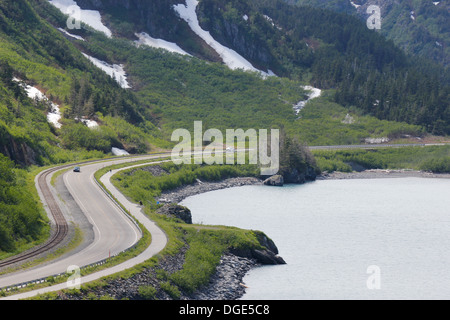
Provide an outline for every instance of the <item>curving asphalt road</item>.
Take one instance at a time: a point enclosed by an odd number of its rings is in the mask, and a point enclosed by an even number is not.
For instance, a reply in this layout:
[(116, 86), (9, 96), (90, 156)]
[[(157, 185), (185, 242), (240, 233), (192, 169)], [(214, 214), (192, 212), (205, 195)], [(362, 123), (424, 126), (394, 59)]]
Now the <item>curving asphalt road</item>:
[[(5, 275), (0, 278), (0, 287), (3, 287), (47, 277), (59, 273), (66, 272), (68, 267), (73, 265), (81, 267), (107, 258), (133, 246), (141, 237), (140, 231), (136, 226), (113, 202), (100, 188), (94, 180), (94, 173), (103, 167), (133, 161), (129, 159), (117, 159), (107, 162), (87, 164), (82, 167), (81, 173), (68, 172), (64, 174), (64, 182), (77, 203), (94, 228), (95, 238), (89, 246), (71, 256), (55, 261), (47, 265), (37, 267), (27, 270)], [(163, 231), (159, 228), (141, 212), (141, 208), (137, 205), (130, 202), (109, 182), (109, 178), (118, 171), (128, 169), (124, 168), (107, 174), (101, 179), (105, 186), (131, 213), (152, 235), (151, 245), (142, 253), (138, 256), (116, 266), (81, 278), (82, 283), (93, 281), (102, 277), (122, 271), (147, 260), (162, 250), (167, 243), (167, 239)], [(55, 291), (67, 288), (67, 283), (62, 284), (4, 298), (6, 300), (16, 300), (30, 297), (43, 293)], [(134, 161), (156, 159), (163, 157), (153, 155), (133, 158)]]

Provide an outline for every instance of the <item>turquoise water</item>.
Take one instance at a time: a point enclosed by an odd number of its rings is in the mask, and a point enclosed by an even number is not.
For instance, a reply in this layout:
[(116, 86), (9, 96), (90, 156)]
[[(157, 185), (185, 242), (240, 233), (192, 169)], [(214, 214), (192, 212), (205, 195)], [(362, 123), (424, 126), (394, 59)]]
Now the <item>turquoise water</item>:
[(300, 185), (280, 187), (248, 186), (215, 191), (188, 198), (181, 203), (191, 209), (194, 223), (236, 226), (242, 228), (264, 231), (276, 244), (287, 265), (267, 266), (254, 269), (243, 279), (249, 288), (243, 299), (301, 300), (308, 299), (450, 299), (450, 179), (399, 178), (395, 179), (340, 180), (326, 180)]

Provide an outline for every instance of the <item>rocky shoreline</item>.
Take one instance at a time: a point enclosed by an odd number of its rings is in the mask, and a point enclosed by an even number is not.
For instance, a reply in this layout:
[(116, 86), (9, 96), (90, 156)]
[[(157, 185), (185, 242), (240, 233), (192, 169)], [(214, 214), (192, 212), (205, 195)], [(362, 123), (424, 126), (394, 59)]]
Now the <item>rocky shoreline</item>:
[[(158, 266), (154, 268), (147, 268), (136, 274), (128, 278), (123, 278), (119, 277), (110, 281), (105, 285), (98, 288), (94, 291), (80, 291), (58, 292), (58, 300), (70, 300), (103, 299), (110, 298), (120, 300), (171, 300), (175, 299), (180, 300), (238, 300), (245, 292), (245, 285), (241, 282), (247, 272), (258, 265), (255, 260), (240, 257), (230, 253), (226, 253), (221, 259), (215, 273), (211, 278), (208, 284), (191, 294), (183, 292), (179, 292), (176, 296), (161, 287), (167, 282), (162, 275), (165, 274), (169, 275), (182, 269), (187, 248), (185, 246), (179, 253), (173, 256), (166, 256), (162, 258)], [(145, 288), (153, 288), (154, 291), (145, 292)]]
[[(254, 252), (228, 252), (222, 257), (219, 265), (217, 266), (215, 274), (211, 278), (209, 284), (200, 289), (192, 295), (182, 297), (181, 299), (196, 300), (239, 300), (245, 293), (246, 287), (243, 280), (246, 274), (253, 268), (266, 264), (285, 264), (284, 259), (275, 255), (279, 253), (274, 243), (265, 243), (264, 240), (260, 239), (268, 248), (267, 252), (262, 252), (258, 250)], [(253, 177), (236, 177), (214, 182), (205, 182), (198, 180), (193, 184), (184, 186), (162, 193), (157, 200), (162, 203), (178, 204), (188, 197), (193, 196), (207, 192), (229, 188), (253, 185), (263, 185), (264, 180)], [(275, 254), (266, 255), (268, 251)]]
[(236, 177), (234, 178), (229, 178), (221, 181), (213, 182), (203, 182), (199, 180), (193, 184), (184, 186), (165, 192), (163, 192), (157, 200), (161, 203), (179, 203), (188, 197), (200, 194), (207, 192), (229, 188), (236, 187), (251, 185), (263, 185), (263, 180), (253, 177)]
[(228, 253), (222, 257), (220, 264), (217, 266), (216, 271), (210, 280), (209, 284), (199, 290), (188, 298), (194, 300), (239, 300), (245, 293), (245, 289), (247, 288), (243, 282), (243, 279), (250, 270), (260, 265), (254, 259), (243, 258), (230, 253)]

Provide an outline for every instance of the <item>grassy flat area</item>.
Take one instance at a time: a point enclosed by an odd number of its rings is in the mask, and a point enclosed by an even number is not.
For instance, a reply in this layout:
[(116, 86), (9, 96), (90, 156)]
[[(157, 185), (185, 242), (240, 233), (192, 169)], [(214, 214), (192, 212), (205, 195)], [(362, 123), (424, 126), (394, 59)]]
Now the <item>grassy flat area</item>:
[(339, 150), (312, 150), (320, 170), (330, 172), (337, 171), (348, 172), (352, 171), (352, 164), (368, 169), (407, 169), (429, 171), (437, 173), (446, 173), (450, 172), (450, 145), (443, 146), (417, 146), (394, 148), (386, 148)]

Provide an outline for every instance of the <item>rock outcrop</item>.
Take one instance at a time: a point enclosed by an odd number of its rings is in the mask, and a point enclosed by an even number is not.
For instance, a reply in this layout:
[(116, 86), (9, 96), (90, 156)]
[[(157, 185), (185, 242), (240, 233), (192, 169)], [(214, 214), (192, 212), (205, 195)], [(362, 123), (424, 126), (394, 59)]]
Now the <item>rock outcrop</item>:
[(263, 177), (266, 185), (279, 186), (286, 184), (302, 184), (308, 181), (315, 181), (318, 173), (320, 171), (314, 158), (308, 147), (301, 142), (297, 136), (291, 136), (282, 130), (280, 135), (279, 164), (279, 169), (276, 175)]
[(1, 153), (8, 157), (16, 163), (25, 166), (36, 165), (37, 163), (36, 156), (37, 158), (36, 152), (25, 142), (20, 142), (15, 139), (8, 134), (6, 134), (0, 138), (0, 153)]
[(188, 224), (192, 224), (192, 218), (191, 211), (187, 208), (183, 206), (175, 204), (167, 204), (157, 210), (157, 213), (165, 215), (179, 219), (183, 221)]
[(267, 237), (264, 233), (255, 231), (256, 235), (261, 246), (260, 248), (231, 248), (230, 251), (233, 255), (249, 259), (254, 259), (258, 263), (264, 265), (273, 265), (286, 264), (284, 259), (278, 255), (278, 249), (273, 241)]
[(272, 251), (268, 250), (258, 250), (256, 249), (252, 251), (252, 257), (258, 262), (264, 265), (271, 265), (286, 264), (286, 263), (283, 258), (273, 253)]
[(285, 184), (302, 184), (308, 181), (315, 181), (317, 177), (317, 173), (314, 167), (309, 167), (304, 171), (300, 172), (298, 169), (294, 168), (289, 170), (285, 170), (281, 173), (267, 178), (264, 181), (264, 185), (273, 186), (282, 186)]
[(316, 170), (312, 167), (308, 167), (302, 172), (295, 168), (285, 172), (283, 173), (284, 183), (302, 184), (308, 181), (315, 181), (317, 176)]

